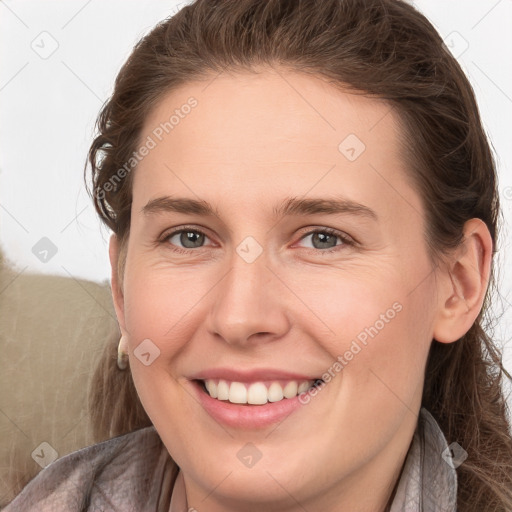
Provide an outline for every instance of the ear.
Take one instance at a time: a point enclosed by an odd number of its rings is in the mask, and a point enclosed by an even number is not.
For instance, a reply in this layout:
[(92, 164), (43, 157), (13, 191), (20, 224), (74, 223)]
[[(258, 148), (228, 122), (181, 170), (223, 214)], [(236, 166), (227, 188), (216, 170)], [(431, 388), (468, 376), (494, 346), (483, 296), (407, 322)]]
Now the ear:
[(434, 339), (442, 343), (448, 343), (455, 342), (467, 333), (480, 313), (485, 297), (490, 276), (493, 250), (492, 238), (486, 225), (482, 220), (474, 218), (466, 222), (464, 229), (464, 238), (461, 245), (452, 256), (441, 278), (439, 290), (439, 308), (434, 327)]
[(127, 335), (125, 324), (124, 311), (124, 301), (123, 288), (118, 271), (119, 267), (118, 263), (119, 263), (120, 252), (119, 239), (115, 234), (112, 234), (109, 243), (109, 255), (111, 267), (111, 287), (114, 306), (120, 329), (123, 336)]

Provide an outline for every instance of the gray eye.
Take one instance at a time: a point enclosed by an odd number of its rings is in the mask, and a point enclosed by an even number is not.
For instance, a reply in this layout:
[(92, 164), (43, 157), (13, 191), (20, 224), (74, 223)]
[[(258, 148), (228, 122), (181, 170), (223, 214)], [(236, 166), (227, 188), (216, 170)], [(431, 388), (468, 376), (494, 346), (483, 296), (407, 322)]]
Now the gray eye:
[(343, 240), (339, 234), (335, 233), (331, 233), (325, 230), (316, 230), (308, 233), (302, 237), (301, 241), (310, 238), (311, 242), (307, 247), (320, 250), (323, 249), (330, 249), (335, 247), (338, 245), (337, 240), (339, 239)]
[[(182, 246), (183, 248), (190, 249), (201, 247), (204, 243), (205, 235), (197, 231), (191, 230), (183, 230), (173, 234), (168, 240), (175, 245)], [(179, 243), (177, 244), (171, 240), (176, 237), (179, 237)]]
[[(338, 236), (332, 234), (320, 232), (316, 232), (311, 235), (312, 237), (311, 239), (314, 247), (319, 249), (335, 247), (337, 244), (337, 240)], [(315, 241), (318, 241), (319, 247), (315, 246)]]

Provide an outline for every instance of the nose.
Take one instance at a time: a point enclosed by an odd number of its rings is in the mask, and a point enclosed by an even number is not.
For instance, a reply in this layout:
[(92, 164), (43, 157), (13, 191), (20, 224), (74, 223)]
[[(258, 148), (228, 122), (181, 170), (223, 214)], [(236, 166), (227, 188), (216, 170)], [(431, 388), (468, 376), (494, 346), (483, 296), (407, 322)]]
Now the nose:
[(230, 269), (222, 280), (215, 288), (216, 292), (212, 301), (213, 305), (208, 318), (208, 329), (215, 337), (219, 337), (232, 346), (246, 347), (255, 343), (268, 342), (282, 337), (290, 329), (289, 312), (287, 301), (286, 287), (282, 284), (274, 272), (268, 266), (268, 261), (264, 251), (255, 261), (249, 262), (234, 252)]

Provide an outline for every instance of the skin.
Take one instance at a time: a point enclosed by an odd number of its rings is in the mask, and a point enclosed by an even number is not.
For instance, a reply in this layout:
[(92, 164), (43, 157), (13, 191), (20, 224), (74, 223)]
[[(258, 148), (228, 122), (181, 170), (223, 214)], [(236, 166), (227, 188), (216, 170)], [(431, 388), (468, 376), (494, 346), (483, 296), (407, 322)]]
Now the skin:
[[(489, 232), (481, 220), (473, 219), (465, 225), (465, 244), (436, 267), (429, 258), (424, 235), (425, 208), (408, 175), (402, 156), (400, 127), (396, 115), (385, 102), (343, 92), (317, 78), (277, 69), (264, 69), (258, 74), (223, 74), (207, 82), (194, 82), (168, 93), (145, 120), (141, 142), (192, 95), (199, 103), (138, 165), (134, 177), (130, 234), (123, 280), (116, 272), (120, 246), (113, 234), (110, 244), (114, 301), (121, 331), (127, 338), (131, 372), (141, 400), (170, 454), (183, 471), (188, 504), (201, 512), (318, 510), (364, 512), (386, 511), (417, 425), (428, 350), (434, 338), (443, 343), (456, 342), (470, 327), (481, 309), (489, 276), (492, 247)], [(246, 369), (268, 367), (321, 376), (351, 345), (352, 341), (397, 302), (402, 308), (313, 399), (276, 426), (263, 429), (232, 429), (214, 421), (190, 392), (189, 376), (203, 369), (226, 366)], [(378, 220), (352, 214), (321, 214), (275, 218), (271, 209), (290, 196), (328, 199), (342, 196), (374, 210)], [(146, 215), (140, 211), (153, 198), (170, 195), (209, 201), (220, 213), (212, 218), (172, 212)], [(184, 246), (178, 235), (158, 243), (160, 235), (185, 225), (205, 232), (205, 241)], [(146, 367), (132, 354), (136, 347), (147, 337), (160, 349), (160, 356)], [(348, 134), (355, 134), (367, 148), (351, 162), (337, 148)], [(237, 246), (250, 235), (264, 250), (254, 262), (248, 264), (236, 251)], [(326, 247), (310, 231), (330, 227), (358, 242), (353, 246), (338, 238)], [(257, 446), (263, 456), (253, 467), (245, 467), (236, 454), (248, 441)], [(173, 247), (188, 249), (186, 255), (173, 252)], [(336, 245), (336, 252), (324, 253)]]

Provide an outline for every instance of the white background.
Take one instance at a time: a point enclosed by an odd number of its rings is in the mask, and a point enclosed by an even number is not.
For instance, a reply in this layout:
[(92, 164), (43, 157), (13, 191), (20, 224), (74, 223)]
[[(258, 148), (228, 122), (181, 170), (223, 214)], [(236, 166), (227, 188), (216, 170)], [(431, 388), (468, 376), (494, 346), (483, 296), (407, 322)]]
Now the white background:
[[(103, 0), (32, 1), (4, 0), (0, 2), (0, 48), (2, 65), (0, 71), (0, 246), (19, 272), (51, 273), (102, 281), (110, 278), (107, 245), (109, 233), (100, 224), (83, 184), (83, 167), (93, 135), (94, 122), (101, 106), (111, 93), (115, 76), (136, 42), (158, 22), (176, 11), (184, 2), (155, 0), (151, 1)], [(474, 87), (484, 124), (496, 154), (499, 171), (504, 223), (498, 258), (501, 299), (494, 306), (499, 319), (495, 337), (504, 347), (505, 366), (512, 373), (512, 297), (511, 293), (512, 267), (510, 263), (512, 207), (512, 149), (510, 127), (512, 116), (512, 29), (512, 0), (415, 0), (415, 4), (434, 24), (460, 62)], [(32, 252), (32, 246), (43, 237), (48, 237), (59, 250), (47, 263), (40, 262)], [(55, 48), (51, 55), (44, 55)]]

